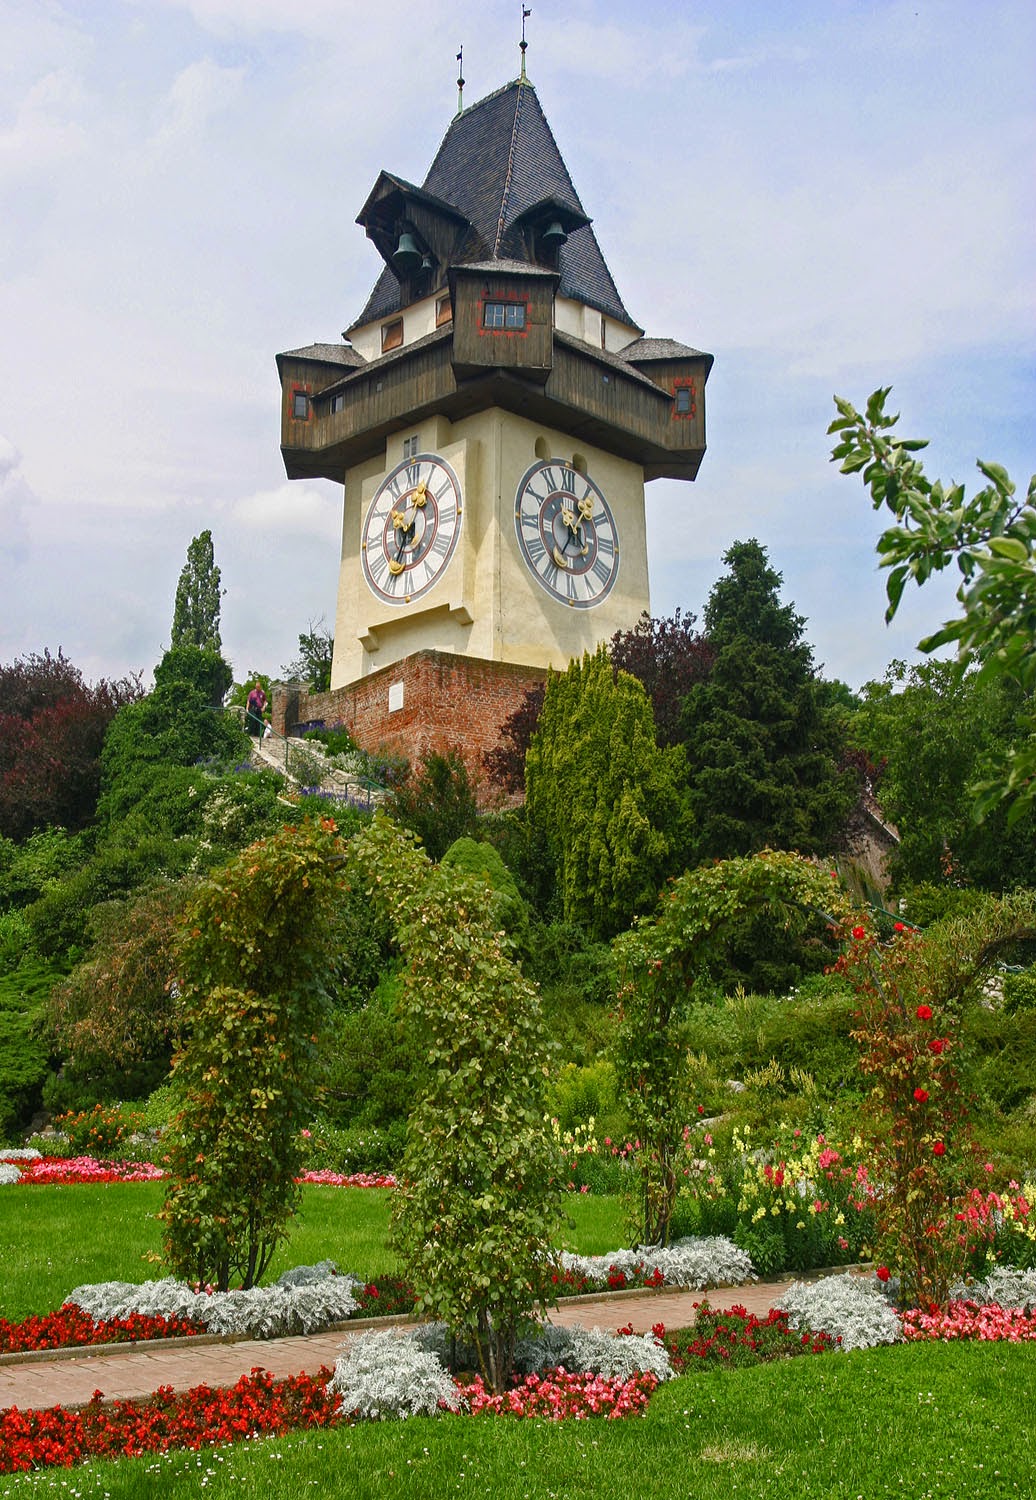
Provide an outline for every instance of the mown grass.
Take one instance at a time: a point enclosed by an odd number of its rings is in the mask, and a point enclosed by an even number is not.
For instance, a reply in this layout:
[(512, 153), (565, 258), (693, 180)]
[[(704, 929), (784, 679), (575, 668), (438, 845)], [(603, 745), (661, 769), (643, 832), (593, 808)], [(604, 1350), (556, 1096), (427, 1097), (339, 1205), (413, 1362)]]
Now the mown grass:
[[(0, 1188), (0, 1315), (12, 1320), (58, 1308), (77, 1284), (115, 1279), (138, 1281), (165, 1274), (160, 1262), (161, 1227), (155, 1218), (165, 1196), (162, 1183)], [(302, 1212), (287, 1243), (279, 1248), (266, 1280), (273, 1279), (287, 1267), (331, 1258), (342, 1269), (370, 1278), (397, 1269), (388, 1244), (391, 1190), (308, 1187), (304, 1188)], [(574, 1226), (563, 1235), (564, 1243), (585, 1253), (604, 1253), (623, 1244), (622, 1210), (618, 1198), (571, 1195), (565, 1202)]]
[(131, 1500), (204, 1494), (223, 1500), (246, 1493), (269, 1493), (283, 1500), (336, 1495), (427, 1500), (455, 1494), (499, 1500), (645, 1500), (645, 1496), (692, 1500), (881, 1500), (884, 1496), (996, 1500), (1033, 1494), (1036, 1483), (1036, 1458), (1031, 1393), (1036, 1376), (1036, 1346), (934, 1344), (790, 1360), (745, 1370), (697, 1372), (659, 1389), (643, 1419), (559, 1423), (456, 1417), (367, 1425), (225, 1448), (0, 1479), (0, 1497), (60, 1496)]

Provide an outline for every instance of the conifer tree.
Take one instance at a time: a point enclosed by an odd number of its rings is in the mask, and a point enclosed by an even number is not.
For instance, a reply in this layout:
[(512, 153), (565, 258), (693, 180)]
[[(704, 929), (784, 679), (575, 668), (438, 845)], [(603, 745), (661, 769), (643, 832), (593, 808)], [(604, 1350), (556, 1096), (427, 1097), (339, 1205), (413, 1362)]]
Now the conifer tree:
[(730, 571), (714, 585), (704, 615), (705, 632), (716, 654), (709, 678), (693, 687), (684, 702), (683, 723), (691, 799), (695, 820), (694, 849), (698, 861), (750, 854), (767, 846), (807, 853), (828, 852), (835, 843), (855, 796), (853, 778), (836, 767), (839, 739), (835, 716), (820, 707), (811, 649), (803, 638), (804, 619), (778, 597), (782, 576), (769, 565), (765, 549), (755, 539), (735, 543), (722, 559)]
[(215, 565), (211, 530), (205, 530), (189, 544), (186, 562), (181, 572), (176, 592), (170, 643), (171, 647), (190, 646), (221, 654), (220, 618), (221, 580), (220, 569)]
[(604, 646), (548, 679), (542, 712), (526, 761), (527, 808), (532, 821), (544, 831), (553, 854), (565, 918), (583, 926), (595, 937), (608, 937), (627, 925), (634, 914), (652, 909), (660, 887), (679, 858), (686, 841), (686, 803), (681, 787), (686, 768), (682, 747), (658, 747), (651, 706), (641, 682), (624, 672), (615, 673)]

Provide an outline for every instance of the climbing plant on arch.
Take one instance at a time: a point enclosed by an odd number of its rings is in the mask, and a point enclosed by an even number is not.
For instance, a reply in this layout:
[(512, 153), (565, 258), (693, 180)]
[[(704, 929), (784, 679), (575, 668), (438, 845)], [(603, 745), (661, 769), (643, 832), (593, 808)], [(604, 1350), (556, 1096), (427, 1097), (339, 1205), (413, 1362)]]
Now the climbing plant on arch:
[(760, 854), (703, 865), (672, 881), (662, 895), (656, 917), (642, 922), (614, 941), (619, 973), (620, 1024), (616, 1046), (617, 1069), (624, 1088), (635, 1139), (639, 1141), (638, 1165), (641, 1179), (642, 1241), (649, 1244), (667, 1244), (677, 1188), (675, 1164), (685, 1122), (686, 1024), (695, 984), (747, 917), (769, 914), (775, 928), (804, 935), (838, 930), (850, 915), (849, 903), (828, 871), (795, 854), (764, 849)]

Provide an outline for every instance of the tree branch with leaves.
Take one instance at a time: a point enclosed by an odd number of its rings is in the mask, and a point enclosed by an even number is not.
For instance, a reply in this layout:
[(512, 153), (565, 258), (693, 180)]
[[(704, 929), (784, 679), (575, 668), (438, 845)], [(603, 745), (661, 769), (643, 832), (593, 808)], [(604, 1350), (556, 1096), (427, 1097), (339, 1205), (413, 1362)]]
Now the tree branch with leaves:
[(1036, 684), (1036, 474), (1030, 480), (1024, 500), (1001, 465), (978, 461), (977, 466), (988, 483), (968, 499), (963, 485), (929, 480), (917, 455), (928, 441), (898, 437), (892, 432), (900, 418), (885, 411), (891, 386), (873, 392), (862, 414), (845, 399), (834, 397), (839, 414), (827, 430), (838, 438), (831, 457), (846, 475), (861, 472), (876, 511), (886, 507), (896, 520), (877, 541), (881, 567), (888, 569), (886, 622), (893, 620), (909, 579), (921, 586), (934, 574), (956, 564), (962, 579), (956, 594), (962, 612), (918, 644), (924, 653), (952, 643), (963, 666), (976, 666), (985, 679), (1011, 678), (1030, 701), (1023, 732), (1008, 752), (1001, 772), (976, 788), (975, 813), (978, 818), (1005, 798), (1012, 803), (1007, 817), (1011, 824), (1036, 804), (1036, 713), (1031, 705)]

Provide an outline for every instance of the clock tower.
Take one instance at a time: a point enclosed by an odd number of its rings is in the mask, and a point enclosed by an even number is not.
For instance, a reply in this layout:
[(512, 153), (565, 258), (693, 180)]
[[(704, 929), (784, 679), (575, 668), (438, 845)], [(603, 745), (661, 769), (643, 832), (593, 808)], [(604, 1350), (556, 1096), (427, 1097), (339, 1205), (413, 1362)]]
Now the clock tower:
[(281, 447), (288, 478), (329, 478), (344, 485), (343, 526), (331, 692), (284, 706), (286, 720), (344, 720), (366, 749), (384, 745), (414, 757), (429, 749), (462, 748), (474, 768), (529, 685), (636, 622), (649, 605), (644, 483), (658, 477), (693, 480), (705, 451), (704, 389), (713, 358), (671, 339), (646, 338), (622, 302), (533, 88), (524, 75), (455, 116), (420, 188), (383, 170), (357, 218), (385, 264), (363, 309), (339, 343), (314, 345), (278, 355), (282, 394)]

